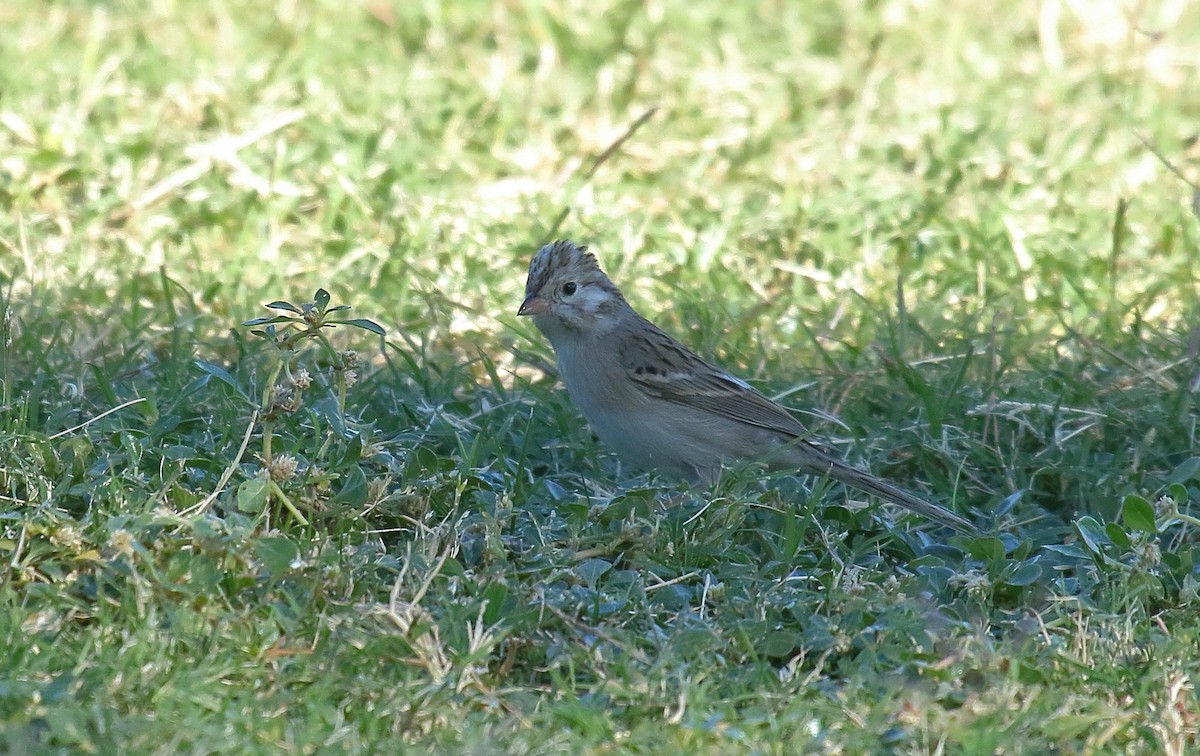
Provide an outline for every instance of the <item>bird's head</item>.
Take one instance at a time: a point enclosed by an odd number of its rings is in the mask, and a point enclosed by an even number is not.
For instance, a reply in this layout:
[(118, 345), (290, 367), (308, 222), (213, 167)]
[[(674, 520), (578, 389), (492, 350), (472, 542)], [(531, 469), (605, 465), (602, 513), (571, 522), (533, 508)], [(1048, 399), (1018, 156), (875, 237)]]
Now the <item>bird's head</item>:
[(530, 263), (524, 298), (517, 315), (531, 316), (539, 329), (552, 339), (556, 334), (569, 332), (603, 332), (612, 328), (628, 305), (622, 294), (600, 268), (595, 257), (586, 248), (567, 240), (559, 240), (541, 247)]

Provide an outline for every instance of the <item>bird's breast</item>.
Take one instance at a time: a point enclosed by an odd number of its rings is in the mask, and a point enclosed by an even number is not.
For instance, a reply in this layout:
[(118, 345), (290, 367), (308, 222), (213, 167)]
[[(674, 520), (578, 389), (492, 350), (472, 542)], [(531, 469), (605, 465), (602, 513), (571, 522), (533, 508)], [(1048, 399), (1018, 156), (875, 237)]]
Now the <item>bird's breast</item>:
[(648, 396), (629, 379), (610, 346), (603, 343), (580, 341), (564, 347), (556, 345), (561, 377), (574, 403), (602, 442), (627, 462), (641, 468), (657, 468), (670, 475), (692, 478), (719, 461), (720, 450), (712, 445), (721, 437), (720, 429), (697, 426), (688, 410), (672, 403)]

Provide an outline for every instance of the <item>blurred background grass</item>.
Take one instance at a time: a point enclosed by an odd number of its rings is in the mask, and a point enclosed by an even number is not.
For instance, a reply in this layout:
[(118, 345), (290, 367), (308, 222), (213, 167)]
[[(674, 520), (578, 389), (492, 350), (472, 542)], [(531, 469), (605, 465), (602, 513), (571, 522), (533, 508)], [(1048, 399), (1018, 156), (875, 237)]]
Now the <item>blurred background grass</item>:
[[(1111, 305), (1169, 324), (1194, 297), (1187, 188), (1144, 145), (1144, 140), (1186, 169), (1195, 133), (1194, 10), (1183, 3), (1109, 4), (1017, 3), (982, 18), (965, 4), (895, 2), (868, 11), (840, 3), (733, 5), (615, 4), (216, 4), (203, 10), (170, 3), (8, 4), (4, 68), (7, 240), (22, 257), (18, 277), (27, 289), (109, 291), (138, 274), (156, 277), (160, 268), (219, 310), (321, 280), (371, 297), (362, 303), (397, 323), (457, 317), (433, 312), (409, 287), (480, 309), (458, 328), (494, 334), (521, 288), (523, 263), (563, 206), (574, 208), (562, 230), (594, 244), (642, 305), (662, 310), (699, 280), (733, 311), (766, 299), (765, 322), (803, 319), (824, 325), (847, 290), (890, 304), (899, 267), (916, 307), (1003, 310), (1038, 330), (1085, 321)], [(590, 182), (578, 180), (585, 167), (650, 105), (660, 111)], [(1122, 197), (1128, 238), (1114, 261), (1111, 234)], [(792, 336), (786, 325), (762, 338)]]

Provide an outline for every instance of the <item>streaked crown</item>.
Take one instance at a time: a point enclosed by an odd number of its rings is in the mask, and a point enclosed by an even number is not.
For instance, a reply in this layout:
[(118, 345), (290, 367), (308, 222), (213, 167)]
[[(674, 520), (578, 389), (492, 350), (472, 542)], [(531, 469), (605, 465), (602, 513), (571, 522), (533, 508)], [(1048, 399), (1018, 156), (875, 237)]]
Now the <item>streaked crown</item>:
[(569, 240), (558, 240), (542, 246), (530, 262), (525, 292), (527, 297), (534, 295), (541, 291), (550, 280), (566, 272), (577, 277), (594, 274), (607, 281), (594, 255), (587, 251), (587, 245), (578, 245)]

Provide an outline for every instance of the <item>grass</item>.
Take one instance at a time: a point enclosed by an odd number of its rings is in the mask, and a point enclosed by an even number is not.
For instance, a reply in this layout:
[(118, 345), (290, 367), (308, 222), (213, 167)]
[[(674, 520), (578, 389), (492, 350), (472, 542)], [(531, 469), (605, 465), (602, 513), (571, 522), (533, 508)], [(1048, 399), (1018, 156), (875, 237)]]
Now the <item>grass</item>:
[[(0, 747), (12, 752), (956, 752), (1185, 752), (1196, 748), (1200, 475), (1196, 131), (1200, 108), (1200, 15), (1185, 3), (1018, 3), (983, 13), (971, 2), (809, 3), (43, 3), (15, 0), (0, 11), (0, 272), (4, 338), (0, 356)], [(994, 538), (958, 538), (818, 480), (735, 471), (710, 492), (622, 469), (599, 448), (557, 385), (548, 344), (516, 315), (528, 256), (556, 235), (590, 244), (635, 305), (681, 339), (794, 406), (853, 460), (987, 523)]]

